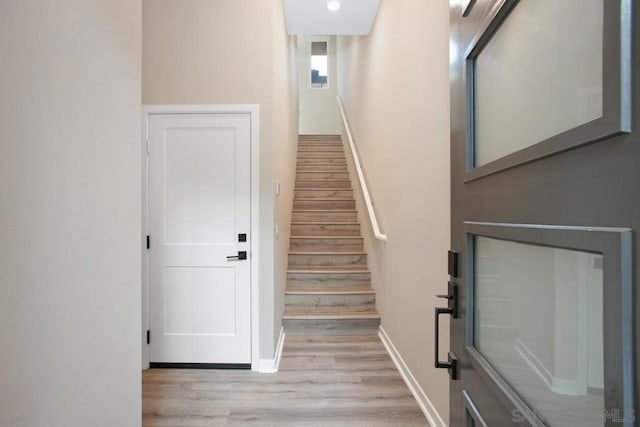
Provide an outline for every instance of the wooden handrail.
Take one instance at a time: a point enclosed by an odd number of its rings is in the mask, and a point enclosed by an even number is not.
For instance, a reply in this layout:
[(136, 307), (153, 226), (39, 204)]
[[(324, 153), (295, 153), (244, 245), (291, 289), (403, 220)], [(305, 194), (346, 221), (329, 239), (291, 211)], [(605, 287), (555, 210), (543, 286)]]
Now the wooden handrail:
[(341, 97), (338, 94), (337, 100), (343, 123), (347, 136), (359, 181), (362, 189), (370, 221), (372, 225), (375, 238), (381, 241), (387, 241), (387, 235), (382, 233), (374, 210), (373, 205), (365, 179), (360, 160), (354, 142), (346, 115)]

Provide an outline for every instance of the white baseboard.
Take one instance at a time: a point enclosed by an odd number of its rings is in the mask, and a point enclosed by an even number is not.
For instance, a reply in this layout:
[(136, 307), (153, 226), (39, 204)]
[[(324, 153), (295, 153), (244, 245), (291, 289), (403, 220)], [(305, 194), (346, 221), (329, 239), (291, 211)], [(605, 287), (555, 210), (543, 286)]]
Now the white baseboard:
[(398, 351), (382, 326), (380, 326), (378, 335), (394, 363), (425, 416), (432, 427), (447, 427), (447, 425), (439, 414), (434, 406), (411, 372)]
[(526, 345), (518, 338), (516, 338), (514, 348), (519, 355), (532, 370), (545, 384), (549, 389), (553, 389), (552, 385), (553, 377), (551, 373), (541, 361), (537, 357), (534, 353), (530, 351)]
[(519, 355), (532, 370), (544, 383), (549, 389), (558, 394), (563, 395), (575, 396), (580, 395), (586, 395), (586, 388), (581, 391), (577, 380), (559, 378), (555, 377), (529, 348), (517, 337), (514, 346), (514, 348)]
[(276, 348), (275, 355), (274, 359), (260, 359), (259, 361), (258, 372), (263, 373), (274, 373), (278, 372), (280, 362), (285, 339), (285, 335), (284, 328), (281, 328), (278, 343)]
[(286, 335), (284, 329), (284, 327), (281, 327), (280, 335), (276, 349), (276, 353), (275, 355), (276, 359), (275, 368), (276, 372), (278, 371), (282, 355), (285, 339)]

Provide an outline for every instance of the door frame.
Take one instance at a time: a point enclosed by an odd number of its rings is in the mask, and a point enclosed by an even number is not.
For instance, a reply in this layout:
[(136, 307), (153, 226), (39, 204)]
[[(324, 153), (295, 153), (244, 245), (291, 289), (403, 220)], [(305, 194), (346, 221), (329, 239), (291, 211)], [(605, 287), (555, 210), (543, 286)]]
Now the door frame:
[(150, 347), (147, 343), (146, 332), (149, 328), (149, 312), (148, 253), (146, 247), (146, 237), (149, 233), (149, 166), (148, 157), (149, 131), (149, 122), (152, 115), (182, 114), (250, 114), (250, 204), (251, 208), (250, 221), (251, 242), (250, 257), (251, 327), (251, 363), (252, 371), (259, 371), (259, 269), (260, 227), (259, 214), (260, 210), (259, 187), (260, 183), (259, 162), (259, 104), (223, 104), (201, 105), (170, 105), (142, 105), (141, 149), (142, 153), (142, 231), (141, 239), (142, 261), (142, 310), (141, 329), (142, 365), (143, 369), (149, 369), (150, 357)]

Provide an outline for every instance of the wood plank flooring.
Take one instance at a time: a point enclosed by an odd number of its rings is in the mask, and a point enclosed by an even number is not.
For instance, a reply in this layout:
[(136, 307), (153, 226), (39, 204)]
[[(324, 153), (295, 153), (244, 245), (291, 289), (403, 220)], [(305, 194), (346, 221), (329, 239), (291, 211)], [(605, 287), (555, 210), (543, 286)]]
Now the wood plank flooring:
[(275, 374), (260, 374), (248, 371), (200, 370), (148, 370), (143, 372), (143, 426), (199, 427), (204, 426), (327, 426), (338, 427), (429, 426), (427, 421), (377, 336), (295, 336), (286, 338), (279, 372)]

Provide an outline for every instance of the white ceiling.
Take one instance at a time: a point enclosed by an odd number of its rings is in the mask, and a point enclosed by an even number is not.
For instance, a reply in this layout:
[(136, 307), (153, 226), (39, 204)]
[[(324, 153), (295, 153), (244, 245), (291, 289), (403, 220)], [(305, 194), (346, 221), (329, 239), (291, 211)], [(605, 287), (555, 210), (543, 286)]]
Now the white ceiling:
[(370, 31), (377, 12), (380, 0), (340, 0), (341, 8), (335, 12), (331, 12), (326, 8), (327, 0), (283, 0), (288, 34), (293, 35), (368, 35)]

